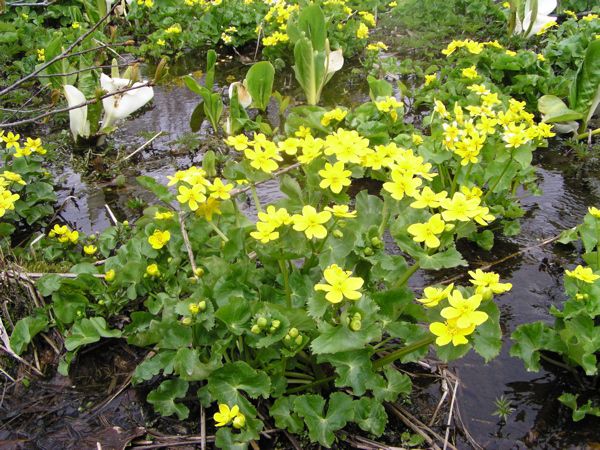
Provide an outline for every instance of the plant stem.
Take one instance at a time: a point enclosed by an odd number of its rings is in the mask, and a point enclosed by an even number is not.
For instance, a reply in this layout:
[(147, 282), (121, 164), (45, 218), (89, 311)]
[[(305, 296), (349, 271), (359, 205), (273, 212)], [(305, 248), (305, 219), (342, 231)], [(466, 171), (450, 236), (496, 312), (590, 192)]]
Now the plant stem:
[(385, 231), (386, 226), (390, 215), (389, 206), (389, 200), (388, 195), (384, 196), (383, 203), (382, 218), (378, 231), (379, 236), (382, 237)]
[[(429, 336), (395, 351), (373, 362), (373, 369), (378, 370), (402, 357), (423, 347), (428, 346), (435, 341), (435, 336)], [(292, 394), (313, 388), (329, 382), (335, 379), (337, 376), (331, 376), (314, 381), (311, 383), (296, 387), (287, 391), (288, 394)]]
[(224, 242), (229, 242), (229, 240), (225, 234), (211, 221), (208, 221), (209, 224), (213, 229), (221, 238)]
[(280, 268), (282, 272), (283, 279), (286, 297), (287, 304), (288, 308), (292, 308), (291, 290), (289, 282), (289, 269), (285, 260), (278, 260)]
[(256, 208), (259, 213), (263, 211), (261, 205), (256, 189), (255, 185), (253, 183), (250, 187), (252, 197)]
[(388, 364), (391, 363), (404, 356), (423, 347), (428, 346), (435, 341), (435, 336), (429, 336), (422, 339), (395, 351), (373, 362), (373, 369), (378, 369), (383, 367)]
[(600, 128), (597, 128), (597, 129), (589, 131), (590, 132), (583, 133), (576, 136), (576, 139), (579, 140), (585, 139), (591, 136), (597, 135), (600, 134)]
[(396, 281), (393, 286), (395, 288), (399, 288), (403, 286), (410, 278), (420, 267), (420, 264), (417, 262), (408, 268), (401, 278)]
[(482, 204), (489, 194), (493, 192), (500, 182), (508, 170), (513, 160), (513, 152), (511, 151), (510, 157), (507, 163), (496, 181), (493, 186), (489, 189), (488, 190), (482, 198), (481, 201)]

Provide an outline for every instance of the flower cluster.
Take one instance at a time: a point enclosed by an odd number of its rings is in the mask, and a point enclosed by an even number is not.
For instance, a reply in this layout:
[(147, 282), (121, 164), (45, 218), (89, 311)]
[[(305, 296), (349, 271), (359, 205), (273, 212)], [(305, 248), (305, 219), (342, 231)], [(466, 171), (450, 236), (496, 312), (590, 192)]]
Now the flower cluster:
[(222, 427), (232, 423), (233, 427), (237, 429), (240, 429), (244, 427), (246, 423), (246, 419), (244, 415), (240, 411), (238, 405), (234, 405), (231, 409), (227, 404), (219, 404), (219, 412), (215, 413), (213, 417), (215, 421), (215, 425), (218, 427)]
[(3, 131), (0, 131), (0, 140), (4, 142), (6, 150), (14, 149), (14, 158), (26, 157), (36, 153), (43, 156), (47, 152), (43, 146), (40, 138), (33, 139), (28, 136), (23, 144), (21, 144), (21, 135), (10, 132), (5, 135)]
[(428, 308), (434, 308), (444, 300), (448, 300), (448, 306), (441, 309), (440, 314), (445, 321), (431, 323), (429, 329), (436, 337), (436, 345), (443, 346), (451, 343), (455, 346), (469, 343), (466, 337), (475, 331), (476, 327), (488, 320), (488, 314), (478, 309), (484, 301), (491, 300), (493, 294), (501, 294), (509, 291), (513, 286), (509, 283), (499, 283), (499, 274), (478, 270), (469, 272), (472, 278), (471, 283), (475, 290), (474, 294), (465, 298), (465, 290), (455, 289), (454, 284), (449, 285), (443, 289), (436, 287), (425, 287), (422, 298), (416, 300)]
[(75, 244), (79, 241), (79, 232), (75, 230), (71, 230), (67, 225), (61, 225), (55, 224), (54, 226), (48, 234), (48, 236), (52, 238), (56, 237), (60, 243), (65, 243), (69, 242)]

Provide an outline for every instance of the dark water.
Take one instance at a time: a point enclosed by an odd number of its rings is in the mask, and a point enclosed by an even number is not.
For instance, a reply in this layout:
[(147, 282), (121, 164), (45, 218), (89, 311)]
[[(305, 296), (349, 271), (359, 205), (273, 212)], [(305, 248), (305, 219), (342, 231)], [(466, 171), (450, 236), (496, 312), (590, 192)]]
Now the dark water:
[[(555, 244), (532, 248), (494, 267), (506, 281), (513, 283), (513, 290), (497, 300), (502, 313), (502, 323), (505, 340), (500, 356), (486, 365), (479, 356), (472, 354), (451, 365), (462, 381), (458, 394), (458, 404), (467, 427), (477, 442), (487, 449), (525, 448), (526, 444), (535, 448), (577, 448), (600, 440), (600, 421), (587, 418), (576, 426), (569, 421), (569, 413), (555, 401), (567, 382), (565, 374), (552, 368), (538, 373), (527, 373), (520, 361), (509, 357), (510, 335), (518, 324), (539, 320), (552, 321), (547, 311), (551, 305), (559, 305), (563, 298), (562, 285), (562, 267), (576, 261), (572, 250)], [(58, 178), (62, 180), (61, 200), (75, 194), (76, 202), (66, 202), (62, 217), (85, 232), (100, 231), (111, 223), (104, 205), (108, 204), (119, 220), (132, 219), (135, 214), (127, 204), (135, 196), (152, 202), (152, 197), (136, 186), (135, 176), (150, 175), (162, 182), (177, 169), (201, 163), (202, 151), (188, 151), (185, 143), (195, 136), (190, 132), (189, 119), (198, 102), (198, 97), (183, 86), (175, 85), (155, 87), (155, 98), (151, 109), (122, 125), (112, 139), (123, 156), (131, 152), (158, 131), (167, 132), (115, 175), (122, 175), (125, 182), (117, 184), (113, 179), (99, 180), (91, 179), (91, 172), (69, 163), (54, 168)], [(532, 197), (523, 192), (523, 204), (528, 213), (522, 220), (522, 232), (518, 237), (498, 241), (492, 252), (475, 254), (475, 267), (534, 246), (579, 223), (589, 205), (599, 204), (598, 200), (580, 180), (568, 179), (561, 170), (569, 162), (560, 159), (552, 149), (540, 149), (538, 173), (543, 196)], [(331, 105), (342, 103), (348, 106), (356, 105), (369, 97), (366, 82), (350, 74), (336, 80), (324, 92), (324, 103)], [(232, 77), (239, 80), (246, 69), (238, 63), (223, 61), (217, 69), (219, 87), (227, 86), (226, 77)], [(494, 400), (503, 394), (515, 409), (505, 424), (492, 414), (495, 409)], [(260, 185), (259, 195), (266, 204), (280, 197), (277, 180)], [(287, 77), (279, 87), (284, 93), (300, 96)], [(434, 274), (420, 274), (414, 282), (421, 284), (438, 280)], [(441, 391), (438, 383), (426, 388), (433, 398), (439, 398)], [(202, 140), (210, 132), (206, 126), (194, 138)], [(184, 65), (175, 69), (180, 74), (190, 72), (192, 66)], [(255, 215), (249, 205), (247, 214)], [(110, 167), (110, 161), (104, 161), (105, 166)]]

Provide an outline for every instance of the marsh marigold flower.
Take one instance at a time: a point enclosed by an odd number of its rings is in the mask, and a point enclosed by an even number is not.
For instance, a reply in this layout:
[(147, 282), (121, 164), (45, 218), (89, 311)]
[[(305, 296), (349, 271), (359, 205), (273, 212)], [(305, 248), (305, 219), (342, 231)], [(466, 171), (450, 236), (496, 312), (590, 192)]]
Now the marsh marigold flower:
[(152, 247), (154, 249), (158, 250), (164, 247), (169, 241), (171, 236), (169, 231), (155, 230), (153, 234), (148, 237), (148, 241)]
[(352, 271), (345, 271), (336, 264), (332, 264), (325, 269), (323, 275), (328, 284), (316, 284), (314, 288), (317, 291), (326, 291), (325, 299), (334, 304), (339, 303), (345, 298), (352, 300), (357, 300), (363, 295), (358, 291), (364, 285), (364, 280), (359, 277), (352, 277)]
[(302, 210), (302, 214), (296, 214), (292, 217), (294, 230), (304, 232), (307, 238), (311, 239), (314, 237), (318, 239), (324, 239), (327, 235), (327, 229), (322, 225), (331, 219), (331, 213), (328, 211), (317, 212), (315, 208), (309, 205), (305, 205)]
[(565, 274), (570, 277), (577, 279), (586, 283), (593, 283), (600, 278), (600, 276), (593, 273), (593, 270), (589, 267), (585, 267), (578, 265), (575, 269), (571, 271), (569, 270), (565, 270)]

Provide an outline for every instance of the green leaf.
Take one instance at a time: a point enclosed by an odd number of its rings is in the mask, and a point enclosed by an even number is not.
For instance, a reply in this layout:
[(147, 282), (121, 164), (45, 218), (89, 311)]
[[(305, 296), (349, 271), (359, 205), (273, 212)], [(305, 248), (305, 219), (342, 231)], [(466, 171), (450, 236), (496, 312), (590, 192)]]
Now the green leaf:
[(510, 350), (510, 355), (514, 357), (518, 357), (523, 360), (528, 371), (540, 371), (540, 350), (556, 350), (560, 348), (560, 344), (558, 336), (554, 330), (542, 322), (535, 322), (521, 325), (512, 333), (511, 339), (515, 342)]
[(64, 324), (70, 324), (78, 317), (77, 313), (79, 312), (83, 313), (89, 303), (86, 297), (82, 294), (80, 292), (69, 289), (62, 289), (52, 293), (53, 309), (57, 319)]
[(369, 381), (376, 376), (370, 358), (371, 352), (366, 349), (358, 351), (339, 352), (334, 354), (319, 355), (318, 363), (326, 362), (330, 363), (334, 368), (338, 376), (335, 378), (335, 387), (351, 387), (354, 396), (361, 396), (366, 392)]
[(182, 398), (186, 395), (188, 388), (188, 382), (177, 378), (175, 379), (163, 381), (158, 388), (150, 392), (147, 397), (148, 403), (152, 404), (156, 410), (158, 412), (163, 416), (169, 416), (175, 414), (177, 414), (179, 420), (183, 420), (187, 418), (189, 414), (189, 410), (185, 405), (175, 402), (175, 399)]
[(71, 333), (65, 340), (65, 348), (69, 351), (73, 351), (81, 346), (96, 342), (98, 342), (102, 337), (107, 338), (116, 338), (121, 337), (121, 331), (117, 330), (108, 330), (105, 319), (101, 317), (94, 317), (89, 319), (85, 318), (75, 322), (72, 328)]
[(538, 109), (542, 115), (543, 122), (549, 123), (566, 122), (574, 120), (578, 120), (582, 118), (582, 113), (569, 109), (565, 103), (559, 98), (553, 95), (543, 95), (538, 101)]
[(269, 103), (272, 93), (275, 71), (273, 65), (267, 61), (260, 61), (262, 62), (255, 63), (249, 70), (246, 76), (246, 87), (252, 98), (253, 105), (264, 112)]
[(189, 90), (201, 96), (203, 99), (211, 93), (206, 87), (202, 86), (190, 75), (185, 75), (183, 79), (186, 86)]
[(499, 321), (500, 312), (496, 304), (492, 301), (487, 301), (480, 306), (479, 310), (488, 314), (488, 319), (482, 324), (477, 327), (472, 340), (474, 350), (483, 357), (486, 363), (496, 357), (500, 352), (502, 345), (502, 334)]
[(334, 432), (343, 428), (354, 416), (351, 397), (343, 393), (337, 392), (330, 396), (328, 409), (326, 415), (324, 414), (325, 400), (319, 395), (305, 395), (297, 397), (294, 402), (295, 411), (299, 416), (303, 418), (308, 428), (310, 438), (312, 442), (318, 442), (329, 449), (335, 440)]
[(174, 363), (174, 359), (176, 355), (176, 352), (172, 350), (161, 350), (156, 355), (141, 362), (136, 368), (131, 381), (135, 384), (149, 380), (163, 371), (166, 376), (173, 372)]
[(385, 430), (388, 419), (388, 417), (384, 407), (379, 401), (373, 398), (369, 398), (365, 397), (353, 402), (354, 416), (354, 421), (359, 425), (361, 429), (376, 436), (381, 436)]
[(385, 80), (377, 79), (370, 75), (367, 78), (369, 89), (369, 93), (371, 100), (375, 102), (378, 98), (383, 97), (391, 97), (393, 94), (393, 89), (392, 85)]
[(43, 310), (38, 310), (34, 315), (23, 318), (16, 323), (10, 338), (10, 346), (14, 352), (18, 355), (22, 354), (35, 336), (39, 333), (45, 330), (48, 324), (48, 318)]
[(323, 323), (319, 330), (321, 334), (311, 342), (311, 348), (314, 354), (334, 353), (352, 350), (358, 350), (363, 348), (369, 343), (381, 339), (381, 333), (380, 326), (372, 323), (367, 325), (363, 322), (363, 327), (358, 331), (352, 331), (347, 326), (341, 325), (334, 326), (328, 323)]
[(225, 403), (229, 405), (238, 405), (243, 413), (255, 416), (257, 411), (242, 393), (242, 391), (249, 397), (255, 399), (260, 396), (267, 398), (270, 392), (271, 386), (270, 379), (264, 372), (255, 370), (245, 362), (238, 361), (233, 363), (229, 363), (211, 373), (208, 379), (208, 389), (211, 395), (221, 403)]
[(212, 91), (215, 75), (215, 67), (217, 59), (217, 53), (213, 49), (209, 49), (207, 53), (207, 62), (205, 80), (204, 84), (206, 88), (209, 92)]
[(409, 396), (412, 391), (412, 382), (409, 376), (396, 370), (394, 367), (389, 366), (384, 369), (384, 374), (387, 381), (387, 385), (372, 387), (374, 398), (381, 402), (382, 401), (395, 402), (399, 395)]
[(233, 334), (240, 335), (244, 333), (246, 329), (246, 325), (249, 321), (251, 317), (251, 309), (247, 300), (242, 297), (231, 297), (226, 304), (220, 307), (215, 313), (215, 317), (222, 321)]
[(588, 123), (600, 102), (600, 40), (596, 39), (591, 42), (588, 47), (583, 61), (571, 86), (570, 97), (570, 106), (583, 115), (583, 120), (580, 127), (580, 132), (585, 131)]
[(430, 255), (423, 254), (419, 260), (420, 266), (424, 269), (438, 270), (446, 268), (451, 268), (459, 266), (467, 266), (466, 262), (460, 253), (454, 246), (444, 251)]
[(166, 203), (169, 204), (175, 200), (175, 196), (169, 191), (167, 187), (157, 182), (154, 178), (147, 176), (140, 176), (135, 179), (141, 186), (155, 194), (157, 198)]
[(42, 296), (49, 296), (60, 289), (61, 285), (62, 279), (59, 275), (55, 274), (48, 274), (38, 279), (36, 283), (36, 287)]
[(572, 419), (575, 423), (581, 420), (587, 415), (592, 415), (600, 418), (600, 407), (596, 406), (594, 407), (590, 398), (585, 404), (578, 408), (577, 401), (579, 396), (569, 393), (563, 393), (558, 399), (561, 403), (568, 407), (572, 410)]
[(304, 428), (304, 423), (302, 419), (297, 416), (294, 410), (294, 403), (296, 396), (279, 397), (273, 404), (269, 411), (270, 415), (275, 421), (276, 428), (287, 429), (290, 433), (298, 434), (302, 432)]

